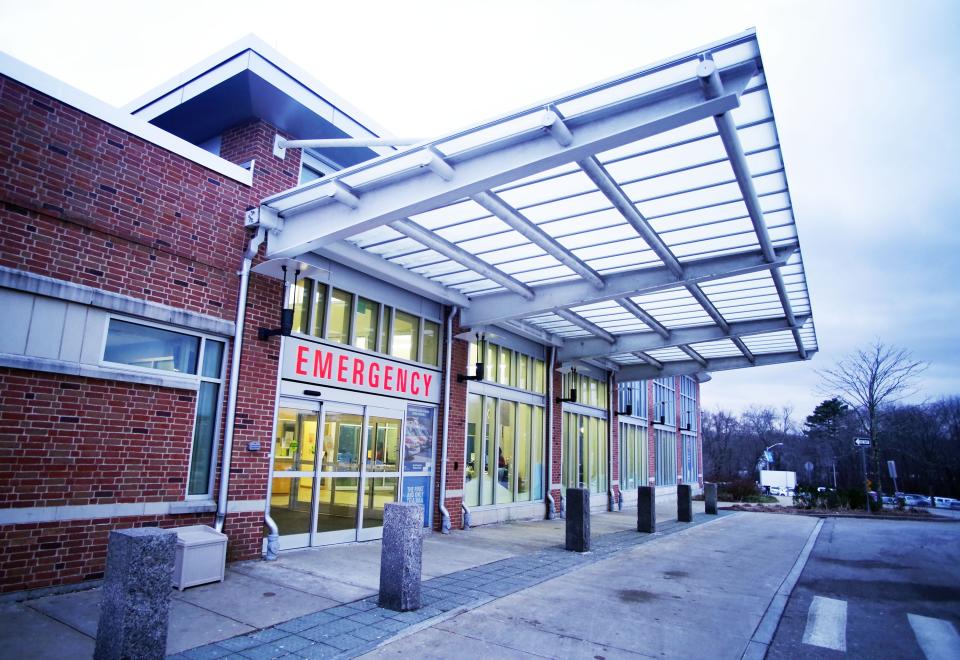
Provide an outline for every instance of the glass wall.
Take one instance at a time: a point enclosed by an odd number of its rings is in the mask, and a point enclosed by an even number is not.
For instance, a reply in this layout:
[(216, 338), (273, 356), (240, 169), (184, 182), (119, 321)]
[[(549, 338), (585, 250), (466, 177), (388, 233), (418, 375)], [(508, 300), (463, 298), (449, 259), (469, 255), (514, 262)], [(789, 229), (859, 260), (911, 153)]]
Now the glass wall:
[(538, 500), (543, 498), (544, 409), (540, 406), (477, 394), (468, 394), (465, 460), (466, 473), (465, 477), (464, 500), (468, 506), (479, 506)]
[(622, 422), (619, 425), (620, 461), (620, 485), (622, 490), (635, 488), (648, 485), (648, 428), (644, 425)]
[(385, 305), (373, 300), (308, 279), (297, 281), (294, 291), (294, 332), (326, 339), (333, 342), (351, 345), (359, 349), (387, 354), (401, 359), (439, 366), (441, 349), (441, 323)]
[(618, 384), (618, 410), (623, 414), (628, 414), (624, 411), (630, 410), (630, 416), (647, 419), (648, 415), (648, 396), (647, 381), (632, 381)]
[(606, 409), (608, 403), (607, 394), (607, 385), (605, 380), (598, 380), (585, 375), (574, 372), (563, 374), (561, 398), (569, 398), (571, 394), (571, 389), (576, 388), (576, 403)]
[(654, 379), (654, 423), (676, 427), (676, 395), (673, 377)]
[(683, 465), (682, 476), (684, 484), (695, 484), (699, 482), (698, 473), (698, 454), (697, 449), (696, 436), (692, 434), (682, 433)]
[(681, 406), (680, 417), (680, 422), (681, 428), (690, 431), (696, 431), (696, 381), (688, 376), (683, 376), (679, 378), (680, 386), (680, 402)]
[[(544, 361), (511, 349), (506, 348), (487, 341), (483, 360), (485, 381), (516, 388), (544, 395), (546, 386)], [(469, 342), (467, 373), (472, 376), (476, 374), (475, 366), (478, 361), (476, 342)]]
[(656, 486), (676, 485), (677, 481), (677, 437), (674, 431), (655, 429), (656, 451)]
[(607, 420), (598, 417), (570, 412), (564, 412), (563, 425), (564, 446), (563, 459), (563, 479), (565, 487), (586, 487), (593, 493), (604, 493), (608, 490), (607, 467)]

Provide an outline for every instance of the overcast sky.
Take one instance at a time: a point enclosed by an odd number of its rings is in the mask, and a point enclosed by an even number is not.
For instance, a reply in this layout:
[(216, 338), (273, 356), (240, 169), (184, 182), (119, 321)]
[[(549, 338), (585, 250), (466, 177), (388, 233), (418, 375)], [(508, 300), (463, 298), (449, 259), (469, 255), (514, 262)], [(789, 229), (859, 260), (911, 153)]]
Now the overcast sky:
[(791, 190), (821, 351), (809, 362), (717, 373), (703, 389), (704, 406), (737, 410), (753, 405), (792, 406), (799, 421), (820, 401), (817, 372), (851, 351), (877, 339), (909, 350), (932, 365), (922, 378), (920, 399), (960, 393), (960, 164), (960, 1), (865, 2), (569, 2), (565, 1), (387, 2), (180, 1), (146, 2), (0, 0), (0, 49), (108, 103), (120, 106), (243, 36), (253, 32), (396, 135), (432, 137), (756, 26)]

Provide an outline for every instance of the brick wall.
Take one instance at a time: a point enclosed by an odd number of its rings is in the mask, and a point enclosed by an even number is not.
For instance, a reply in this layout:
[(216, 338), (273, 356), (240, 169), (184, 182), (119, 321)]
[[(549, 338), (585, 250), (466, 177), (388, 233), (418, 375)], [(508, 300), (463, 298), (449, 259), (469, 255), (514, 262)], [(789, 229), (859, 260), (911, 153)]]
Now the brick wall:
[[(235, 318), (238, 280), (236, 274), (248, 234), (243, 225), (243, 213), (263, 197), (297, 184), (300, 152), (291, 149), (283, 162), (272, 155), (274, 129), (258, 121), (224, 133), (222, 155), (235, 163), (256, 160), (252, 188), (221, 175), (6, 78), (0, 76), (0, 265), (229, 320)], [(0, 368), (0, 508), (177, 501), (184, 498), (196, 401), (192, 391)], [(175, 526), (213, 522), (213, 514), (172, 516), (142, 516), (0, 526), (6, 552), (0, 563), (0, 590), (40, 587), (98, 577), (102, 571), (108, 531), (139, 525)], [(251, 279), (240, 381), (230, 500), (263, 500), (266, 491), (279, 341), (259, 342), (255, 336), (258, 325), (276, 326), (280, 283), (255, 275)], [(262, 538), (262, 513), (229, 514), (226, 524), (231, 559), (258, 557)], [(261, 452), (246, 452), (249, 440), (261, 440)]]
[[(448, 423), (446, 489), (450, 491), (461, 491), (464, 487), (465, 470), (466, 424), (467, 402), (467, 382), (458, 382), (456, 375), (467, 373), (469, 341), (454, 339), (451, 347), (450, 398), (450, 407)], [(461, 529), (463, 525), (462, 496), (447, 496), (443, 502), (448, 512), (452, 529)], [(439, 509), (440, 478), (442, 463), (442, 453), (438, 447), (435, 469), (435, 495), (436, 507), (434, 511), (433, 525), (434, 529), (440, 530), (442, 521)], [(458, 312), (452, 320), (452, 332), (454, 336), (462, 332)], [(442, 421), (444, 412), (442, 398), (438, 413)], [(442, 435), (442, 422), (438, 429)], [(442, 443), (442, 436), (438, 434), (439, 442)], [(440, 364), (445, 364), (445, 354)], [(445, 308), (444, 315), (449, 312)]]
[[(552, 371), (553, 387), (552, 391), (554, 400), (552, 417), (553, 431), (551, 475), (551, 482), (547, 487), (563, 483), (562, 471), (563, 463), (563, 415), (562, 404), (556, 403), (556, 398), (565, 398), (568, 393), (562, 393), (562, 375), (558, 369)], [(551, 490), (556, 512), (560, 512), (561, 499), (564, 487)]]

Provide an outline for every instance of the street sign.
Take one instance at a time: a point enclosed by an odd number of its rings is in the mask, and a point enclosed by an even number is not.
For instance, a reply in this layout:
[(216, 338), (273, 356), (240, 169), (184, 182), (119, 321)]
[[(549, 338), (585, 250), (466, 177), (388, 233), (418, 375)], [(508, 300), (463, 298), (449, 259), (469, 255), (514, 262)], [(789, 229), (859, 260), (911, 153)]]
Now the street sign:
[(889, 476), (893, 479), (897, 479), (897, 472), (895, 462), (894, 460), (889, 460), (887, 463)]
[(860, 447), (867, 447), (871, 445), (871, 442), (869, 438), (860, 437), (856, 437), (854, 440), (855, 444)]

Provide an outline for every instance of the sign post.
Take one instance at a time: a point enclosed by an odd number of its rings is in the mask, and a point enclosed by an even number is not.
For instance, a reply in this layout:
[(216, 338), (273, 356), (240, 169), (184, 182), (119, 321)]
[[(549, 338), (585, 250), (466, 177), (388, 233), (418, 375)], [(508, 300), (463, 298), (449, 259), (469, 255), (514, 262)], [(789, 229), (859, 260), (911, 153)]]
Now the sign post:
[(890, 460), (887, 462), (889, 475), (894, 483), (894, 495), (899, 492), (897, 481), (897, 472), (895, 462), (894, 460)]
[(867, 512), (871, 511), (870, 502), (869, 484), (867, 474), (866, 451), (871, 444), (870, 438), (860, 437), (855, 437), (854, 440), (855, 445), (860, 449), (864, 480), (865, 498), (865, 504)]

